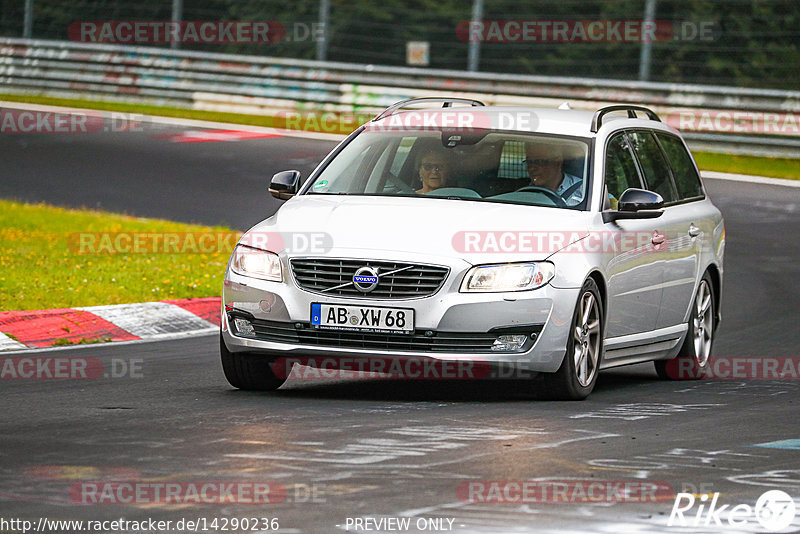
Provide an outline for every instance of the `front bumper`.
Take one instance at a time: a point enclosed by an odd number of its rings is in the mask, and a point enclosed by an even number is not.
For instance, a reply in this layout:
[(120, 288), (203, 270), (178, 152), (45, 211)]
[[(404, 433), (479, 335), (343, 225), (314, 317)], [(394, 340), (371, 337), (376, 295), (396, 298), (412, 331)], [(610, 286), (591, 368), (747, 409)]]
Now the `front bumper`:
[[(229, 269), (224, 282), (221, 320), (223, 341), (231, 352), (268, 353), (275, 356), (364, 357), (406, 357), (456, 361), (465, 360), (493, 363), (512, 364), (521, 369), (539, 372), (555, 372), (560, 366), (564, 356), (579, 288), (561, 289), (547, 285), (533, 291), (485, 294), (457, 292), (464, 272), (450, 276), (438, 293), (426, 298), (394, 300), (334, 297), (312, 293), (301, 289), (291, 280), (278, 283), (240, 276)], [(415, 312), (415, 334), (362, 334), (313, 329), (309, 324), (311, 303), (332, 303), (356, 305), (413, 308)], [(489, 349), (492, 340), (503, 333), (526, 333), (530, 337), (520, 352), (496, 352)], [(251, 320), (256, 330), (256, 336), (239, 336), (230, 323), (235, 315)]]

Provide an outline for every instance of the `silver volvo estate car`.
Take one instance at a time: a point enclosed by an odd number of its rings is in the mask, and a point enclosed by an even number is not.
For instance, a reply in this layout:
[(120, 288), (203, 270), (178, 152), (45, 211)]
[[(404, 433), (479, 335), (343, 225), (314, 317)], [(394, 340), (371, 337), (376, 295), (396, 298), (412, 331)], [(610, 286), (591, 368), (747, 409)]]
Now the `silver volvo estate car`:
[(678, 132), (661, 122), (653, 110), (633, 105), (609, 106), (595, 111), (484, 106), (480, 101), (451, 98), (423, 98), (396, 103), (343, 140), (304, 181), (298, 171), (284, 171), (271, 178), (270, 193), (286, 201), (277, 212), (245, 233), (231, 256), (224, 279), (220, 348), (224, 374), (232, 386), (248, 390), (277, 390), (296, 368), (337, 367), (366, 373), (398, 370), (413, 378), (528, 377), (532, 393), (550, 398), (583, 399), (593, 390), (600, 369), (653, 360), (661, 378), (691, 378), (707, 366), (720, 315), (725, 235), (723, 217), (704, 191), (695, 162)]

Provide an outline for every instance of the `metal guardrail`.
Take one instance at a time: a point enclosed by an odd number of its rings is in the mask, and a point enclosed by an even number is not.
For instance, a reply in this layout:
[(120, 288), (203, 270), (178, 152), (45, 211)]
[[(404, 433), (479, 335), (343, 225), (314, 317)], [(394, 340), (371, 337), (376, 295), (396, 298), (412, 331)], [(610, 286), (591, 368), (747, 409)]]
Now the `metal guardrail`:
[(157, 48), (6, 38), (0, 38), (0, 92), (143, 103), (238, 113), (272, 114), (291, 111), (377, 112), (398, 101), (414, 97), (436, 95), (480, 99), (490, 105), (513, 105), (556, 106), (568, 100), (573, 108), (596, 109), (602, 106), (623, 103), (647, 104), (675, 127), (679, 112), (708, 112), (712, 118), (724, 113), (770, 114), (776, 122), (793, 120), (799, 131), (783, 131), (771, 136), (713, 131), (692, 133), (686, 137), (697, 143), (728, 145), (732, 151), (788, 155), (800, 152), (800, 91), (788, 91), (677, 84), (449, 71), (218, 54)]

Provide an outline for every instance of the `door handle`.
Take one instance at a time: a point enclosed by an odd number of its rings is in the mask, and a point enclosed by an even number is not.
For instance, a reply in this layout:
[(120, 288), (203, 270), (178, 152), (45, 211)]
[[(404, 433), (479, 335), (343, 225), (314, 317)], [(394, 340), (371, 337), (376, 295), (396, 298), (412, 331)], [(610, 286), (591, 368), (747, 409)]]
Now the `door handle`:
[(701, 234), (701, 229), (692, 223), (689, 228), (688, 231), (689, 236), (694, 237), (692, 238), (696, 237)]

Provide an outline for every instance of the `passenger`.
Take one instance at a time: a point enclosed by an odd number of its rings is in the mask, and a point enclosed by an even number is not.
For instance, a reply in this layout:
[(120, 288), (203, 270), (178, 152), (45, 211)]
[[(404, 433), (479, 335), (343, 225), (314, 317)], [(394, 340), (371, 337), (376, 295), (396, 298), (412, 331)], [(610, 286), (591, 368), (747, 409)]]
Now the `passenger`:
[(524, 160), (532, 185), (549, 189), (563, 198), (568, 206), (578, 205), (583, 199), (583, 180), (579, 177), (566, 173), (563, 168), (563, 157), (561, 148), (552, 144), (534, 143), (526, 143), (526, 159)]
[(420, 189), (416, 190), (416, 194), (424, 194), (429, 192), (446, 186), (452, 169), (449, 156), (437, 150), (429, 149), (422, 153), (421, 157), (419, 158), (418, 171), (422, 186)]

